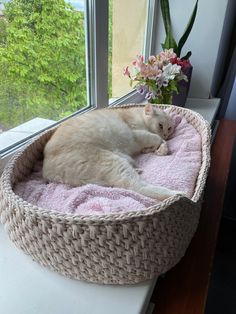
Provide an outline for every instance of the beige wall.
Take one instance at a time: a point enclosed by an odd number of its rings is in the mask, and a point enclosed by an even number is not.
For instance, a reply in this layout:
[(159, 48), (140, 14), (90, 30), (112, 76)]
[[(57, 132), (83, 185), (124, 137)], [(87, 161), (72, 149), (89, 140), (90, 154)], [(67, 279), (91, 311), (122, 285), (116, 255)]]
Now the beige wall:
[(128, 77), (123, 77), (123, 68), (130, 64), (135, 58), (137, 54), (143, 54), (143, 46), (146, 27), (147, 7), (147, 0), (121, 0), (117, 1), (113, 0), (113, 12), (112, 19), (113, 17), (112, 40), (112, 97), (119, 97), (132, 90), (130, 86)]

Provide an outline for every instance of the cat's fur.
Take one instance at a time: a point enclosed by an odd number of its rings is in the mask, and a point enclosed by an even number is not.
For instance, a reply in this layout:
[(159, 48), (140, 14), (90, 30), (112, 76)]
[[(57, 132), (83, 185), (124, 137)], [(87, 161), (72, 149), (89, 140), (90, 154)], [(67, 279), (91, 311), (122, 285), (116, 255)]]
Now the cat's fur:
[(162, 200), (178, 193), (163, 187), (154, 186), (142, 180), (138, 173), (133, 156), (143, 152), (154, 152), (164, 155), (168, 153), (167, 145), (165, 141), (174, 129), (173, 123), (169, 116), (163, 111), (149, 104), (144, 107), (122, 108), (112, 110), (108, 109), (95, 110), (71, 119), (59, 126), (46, 145), (44, 150), (43, 177), (49, 181), (65, 183), (74, 186), (81, 186), (89, 183), (104, 186), (110, 186), (128, 189), (135, 191), (149, 197)]

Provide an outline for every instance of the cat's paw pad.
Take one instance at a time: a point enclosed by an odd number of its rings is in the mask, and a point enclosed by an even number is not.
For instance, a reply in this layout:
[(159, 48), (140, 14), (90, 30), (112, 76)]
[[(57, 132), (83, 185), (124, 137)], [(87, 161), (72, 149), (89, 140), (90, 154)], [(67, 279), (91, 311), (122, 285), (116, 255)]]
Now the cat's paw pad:
[(156, 154), (160, 156), (163, 156), (168, 154), (168, 147), (166, 142), (164, 142), (159, 146), (158, 150), (155, 151)]

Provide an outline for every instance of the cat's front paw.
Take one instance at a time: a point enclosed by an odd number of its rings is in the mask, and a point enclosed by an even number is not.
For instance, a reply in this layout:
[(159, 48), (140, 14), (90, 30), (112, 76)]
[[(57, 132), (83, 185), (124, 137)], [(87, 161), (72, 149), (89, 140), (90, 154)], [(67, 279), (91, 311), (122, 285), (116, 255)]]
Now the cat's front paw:
[(156, 154), (162, 156), (167, 155), (169, 150), (168, 149), (167, 143), (165, 142), (163, 142), (155, 152)]

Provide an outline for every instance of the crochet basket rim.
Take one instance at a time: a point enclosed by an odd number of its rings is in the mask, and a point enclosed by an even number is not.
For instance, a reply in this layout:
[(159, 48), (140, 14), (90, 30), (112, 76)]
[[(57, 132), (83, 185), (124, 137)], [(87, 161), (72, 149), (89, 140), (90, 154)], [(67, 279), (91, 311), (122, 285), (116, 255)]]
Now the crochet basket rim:
[[(61, 213), (55, 210), (45, 209), (29, 203), (14, 193), (12, 185), (12, 175), (14, 172), (14, 167), (17, 160), (23, 155), (28, 148), (30, 146), (48, 133), (57, 128), (59, 125), (50, 128), (29, 142), (23, 149), (23, 150), (15, 154), (7, 164), (1, 176), (1, 188), (5, 195), (7, 194), (13, 203), (18, 205), (22, 212), (26, 214), (34, 215), (37, 219), (37, 215), (42, 220), (42, 217), (65, 222), (69, 224), (74, 223), (78, 224), (81, 223), (96, 224), (107, 223), (107, 221), (116, 222), (130, 220), (131, 218), (135, 220), (145, 216), (145, 217), (152, 216), (153, 214), (164, 210), (174, 203), (182, 199), (186, 202), (193, 205), (199, 202), (201, 199), (205, 185), (208, 171), (210, 164), (210, 142), (211, 132), (209, 123), (198, 113), (186, 108), (174, 106), (175, 105), (157, 104), (158, 108), (163, 109), (169, 109), (171, 113), (172, 111), (185, 117), (189, 123), (193, 125), (197, 129), (195, 125), (199, 125), (204, 132), (200, 132), (202, 141), (202, 146), (206, 149), (202, 149), (202, 161), (195, 187), (195, 191), (191, 199), (190, 199), (185, 196), (178, 194), (163, 201), (144, 210), (126, 212), (95, 215), (86, 215), (67, 213)], [(145, 104), (127, 104), (110, 108), (109, 109), (114, 110), (120, 108), (125, 108), (145, 106)]]

